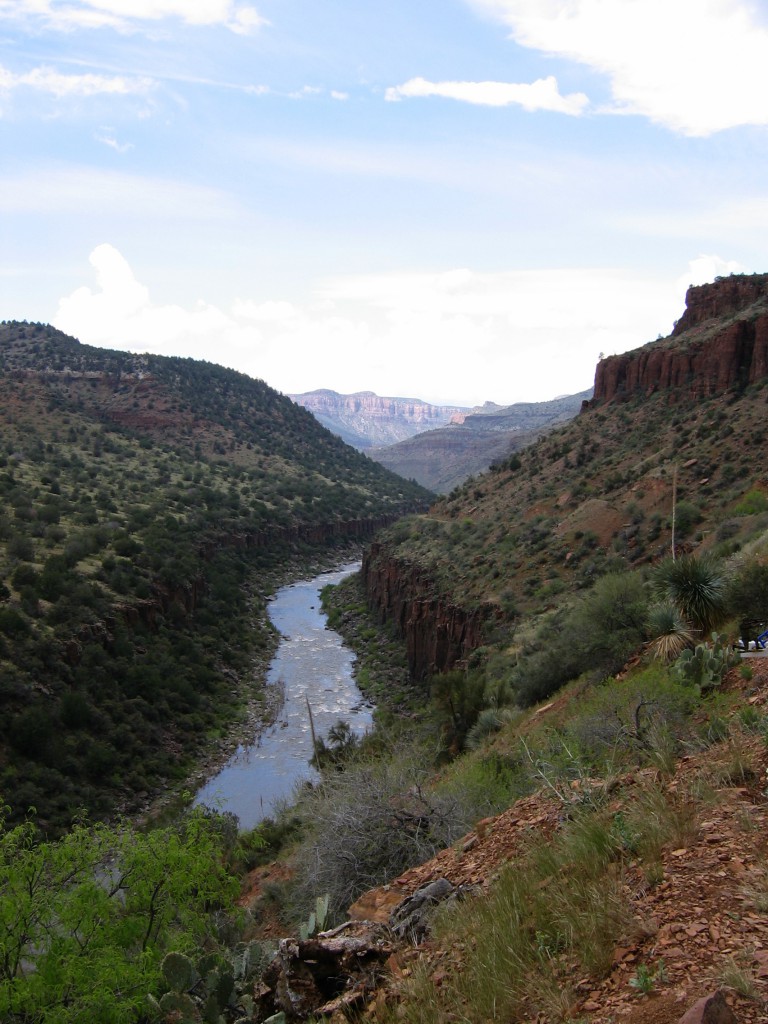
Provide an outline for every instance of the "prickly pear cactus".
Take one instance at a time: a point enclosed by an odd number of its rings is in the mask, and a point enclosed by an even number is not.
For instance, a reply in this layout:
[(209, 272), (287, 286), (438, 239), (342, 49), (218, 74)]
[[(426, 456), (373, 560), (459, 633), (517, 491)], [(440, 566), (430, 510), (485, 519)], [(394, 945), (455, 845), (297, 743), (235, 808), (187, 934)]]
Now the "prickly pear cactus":
[(330, 898), (330, 894), (316, 897), (316, 908), (315, 912), (316, 924), (317, 933), (324, 931), (327, 921)]
[(232, 971), (221, 968), (215, 968), (206, 975), (204, 980), (206, 993), (204, 1019), (212, 1024), (216, 1024), (218, 1017), (230, 1003), (235, 991), (235, 980)]
[(310, 913), (308, 920), (299, 926), (299, 938), (303, 941), (316, 934), (324, 930), (326, 922), (330, 898), (327, 894), (316, 898), (315, 910)]
[(161, 965), (163, 975), (171, 991), (177, 993), (185, 993), (191, 988), (195, 981), (196, 972), (191, 960), (183, 954), (176, 952), (169, 952), (164, 958)]
[(719, 687), (726, 671), (740, 660), (737, 652), (733, 652), (718, 634), (712, 633), (712, 644), (698, 644), (693, 651), (689, 649), (682, 652), (673, 667), (673, 672), (683, 684), (693, 686), (701, 693)]
[(192, 997), (185, 993), (171, 991), (164, 994), (159, 1001), (161, 1012), (166, 1015), (175, 1014), (179, 1024), (200, 1024), (202, 1018)]

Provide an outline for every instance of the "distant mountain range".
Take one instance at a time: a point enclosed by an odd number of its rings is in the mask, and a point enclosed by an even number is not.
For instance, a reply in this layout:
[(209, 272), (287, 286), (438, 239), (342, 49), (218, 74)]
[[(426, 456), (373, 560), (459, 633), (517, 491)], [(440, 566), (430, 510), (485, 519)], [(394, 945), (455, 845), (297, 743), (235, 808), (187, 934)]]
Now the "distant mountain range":
[(480, 407), (436, 406), (417, 399), (381, 397), (369, 391), (346, 395), (329, 390), (317, 390), (303, 394), (287, 396), (308, 410), (326, 427), (391, 470), (437, 492), (447, 492), (475, 473), (484, 471), (495, 461), (532, 442), (543, 431), (576, 415), (584, 402), (591, 397), (591, 390), (545, 402), (517, 403), (505, 407), (489, 402)]
[(445, 427), (428, 431), (393, 445), (369, 449), (367, 454), (394, 472), (439, 493), (447, 493), (473, 475), (484, 471), (493, 463), (532, 443), (543, 433), (575, 417), (592, 394), (591, 389), (581, 393), (536, 403), (517, 403), (507, 407), (494, 406), (490, 402), (480, 409), (455, 420)]
[(360, 450), (397, 443), (423, 432), (447, 425), (455, 418), (461, 419), (474, 410), (467, 407), (438, 406), (413, 398), (381, 397), (370, 391), (344, 395), (328, 389), (320, 389), (305, 393), (288, 395), (293, 401), (307, 409), (325, 426), (349, 444)]

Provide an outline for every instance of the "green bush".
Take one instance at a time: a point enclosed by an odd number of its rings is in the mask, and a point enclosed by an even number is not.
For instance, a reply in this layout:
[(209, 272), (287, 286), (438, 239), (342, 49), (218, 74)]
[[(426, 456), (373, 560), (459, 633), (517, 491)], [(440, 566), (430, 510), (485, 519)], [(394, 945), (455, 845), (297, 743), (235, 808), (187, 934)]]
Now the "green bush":
[(586, 672), (601, 676), (614, 674), (643, 643), (647, 613), (647, 597), (642, 579), (638, 573), (608, 574), (598, 580), (590, 591), (569, 611), (553, 618), (538, 633), (535, 641), (524, 650), (510, 679), (518, 703), (528, 706), (548, 697), (567, 682)]
[(756, 489), (748, 491), (734, 509), (735, 514), (741, 516), (755, 515), (768, 510), (768, 498), (763, 491)]
[(160, 990), (162, 957), (170, 950), (191, 951), (215, 933), (211, 910), (230, 903), (238, 887), (222, 867), (219, 840), (215, 827), (200, 814), (192, 814), (177, 828), (138, 833), (124, 827), (78, 824), (60, 842), (42, 842), (29, 822), (8, 829), (0, 820), (0, 872), (4, 880), (0, 911), (4, 955), (0, 959), (0, 1017), (5, 1020), (44, 1021), (48, 1024), (73, 1024), (86, 1020), (115, 1024), (127, 1024), (140, 1018), (147, 1008), (147, 994)]

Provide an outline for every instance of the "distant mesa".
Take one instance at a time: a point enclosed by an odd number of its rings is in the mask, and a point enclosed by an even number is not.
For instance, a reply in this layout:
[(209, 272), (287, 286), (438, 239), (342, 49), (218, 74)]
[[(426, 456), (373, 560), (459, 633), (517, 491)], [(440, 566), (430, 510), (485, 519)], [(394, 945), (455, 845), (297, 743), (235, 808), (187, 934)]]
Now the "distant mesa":
[(575, 395), (562, 397), (545, 402), (517, 403), (507, 407), (486, 403), (478, 410), (468, 412), (445, 427), (431, 430), (390, 446), (370, 449), (367, 453), (387, 468), (438, 493), (447, 493), (471, 476), (484, 472), (494, 463), (507, 458), (516, 451), (532, 443), (542, 434), (576, 416), (592, 394), (591, 389)]
[(375, 446), (390, 445), (452, 422), (462, 422), (464, 417), (474, 410), (467, 407), (433, 405), (416, 398), (382, 397), (371, 391), (363, 391), (345, 395), (325, 388), (305, 393), (288, 395), (293, 401), (307, 409), (325, 426), (355, 448), (365, 450)]

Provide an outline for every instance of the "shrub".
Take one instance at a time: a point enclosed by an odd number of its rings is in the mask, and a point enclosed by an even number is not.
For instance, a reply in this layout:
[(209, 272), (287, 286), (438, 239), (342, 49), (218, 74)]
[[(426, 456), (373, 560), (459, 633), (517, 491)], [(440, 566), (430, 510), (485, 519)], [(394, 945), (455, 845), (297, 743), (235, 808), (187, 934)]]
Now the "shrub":
[(701, 510), (695, 505), (688, 501), (681, 500), (677, 503), (676, 510), (675, 523), (677, 535), (682, 538), (688, 536), (693, 528), (701, 521), (702, 517)]
[(64, 1024), (93, 1019), (108, 1024), (123, 1024), (140, 1018), (146, 1011), (147, 994), (158, 989), (162, 956), (170, 949), (192, 950), (214, 932), (210, 911), (233, 900), (237, 887), (222, 866), (217, 831), (202, 815), (193, 814), (178, 828), (140, 834), (123, 827), (77, 824), (61, 842), (40, 842), (30, 822), (8, 830), (0, 820), (0, 868), (5, 884), (0, 909), (4, 954), (0, 961), (0, 1015), (6, 1020), (43, 1020)]
[(746, 493), (734, 510), (736, 515), (743, 516), (758, 514), (768, 510), (768, 497), (761, 490), (753, 489)]
[(297, 808), (308, 833), (296, 852), (297, 880), (295, 899), (299, 916), (305, 917), (318, 893), (329, 893), (331, 916), (339, 916), (363, 891), (386, 883), (412, 865), (421, 863), (465, 833), (469, 823), (466, 812), (454, 797), (434, 794), (424, 788), (426, 773), (413, 755), (399, 752), (387, 759), (350, 765), (344, 772), (332, 774), (322, 785), (302, 795)]
[(668, 558), (657, 567), (652, 583), (659, 598), (674, 604), (693, 628), (705, 634), (709, 633), (723, 622), (727, 614), (727, 601), (726, 596), (727, 576), (720, 562), (709, 556), (684, 555), (676, 559)]
[(759, 626), (768, 619), (768, 565), (757, 562), (750, 562), (737, 569), (727, 586), (726, 599), (729, 614), (738, 619), (741, 637), (746, 643), (760, 631)]
[(588, 671), (603, 676), (617, 672), (644, 640), (647, 611), (647, 598), (641, 577), (636, 573), (608, 574), (598, 580), (582, 600), (566, 615), (550, 620), (523, 654), (512, 676), (512, 687), (519, 703), (528, 706), (548, 697), (565, 683)]

